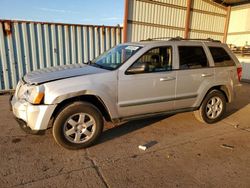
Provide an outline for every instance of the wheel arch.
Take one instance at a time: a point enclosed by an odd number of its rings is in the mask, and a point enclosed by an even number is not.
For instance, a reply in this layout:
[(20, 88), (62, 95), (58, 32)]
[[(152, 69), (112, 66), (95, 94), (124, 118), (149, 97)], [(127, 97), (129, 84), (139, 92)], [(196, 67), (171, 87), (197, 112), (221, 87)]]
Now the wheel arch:
[(207, 90), (207, 91), (200, 102), (199, 107), (200, 107), (202, 103), (208, 94), (213, 90), (217, 90), (221, 92), (222, 92), (222, 93), (225, 97), (227, 103), (232, 101), (232, 97), (230, 93), (230, 91), (228, 87), (224, 85), (218, 85), (214, 86)]
[(84, 95), (76, 96), (65, 99), (59, 103), (58, 104), (53, 113), (51, 119), (54, 119), (60, 111), (68, 105), (74, 102), (79, 101), (87, 102), (91, 104), (92, 104), (98, 108), (102, 115), (105, 119), (107, 121), (111, 121), (111, 115), (108, 109), (105, 104), (101, 98), (95, 95), (91, 94), (88, 94)]

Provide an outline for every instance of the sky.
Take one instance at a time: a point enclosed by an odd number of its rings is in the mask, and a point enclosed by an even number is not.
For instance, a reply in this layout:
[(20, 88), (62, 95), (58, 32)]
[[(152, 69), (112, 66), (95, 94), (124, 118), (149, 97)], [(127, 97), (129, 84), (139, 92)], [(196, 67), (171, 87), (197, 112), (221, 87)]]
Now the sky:
[(69, 23), (80, 24), (103, 25), (109, 25), (116, 26), (117, 24), (121, 25), (123, 24), (124, 4), (124, 0), (0, 0), (0, 19), (5, 19), (26, 20), (30, 21), (53, 22)]

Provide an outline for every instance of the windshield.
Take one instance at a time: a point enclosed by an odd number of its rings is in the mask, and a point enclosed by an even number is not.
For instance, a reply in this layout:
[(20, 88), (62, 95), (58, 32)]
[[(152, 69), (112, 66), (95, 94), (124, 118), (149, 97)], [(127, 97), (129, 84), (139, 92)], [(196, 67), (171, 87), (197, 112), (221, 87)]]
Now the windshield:
[(137, 46), (127, 45), (119, 44), (121, 45), (118, 45), (105, 52), (91, 62), (91, 65), (106, 69), (113, 70), (117, 68), (121, 65), (138, 51), (141, 47)]

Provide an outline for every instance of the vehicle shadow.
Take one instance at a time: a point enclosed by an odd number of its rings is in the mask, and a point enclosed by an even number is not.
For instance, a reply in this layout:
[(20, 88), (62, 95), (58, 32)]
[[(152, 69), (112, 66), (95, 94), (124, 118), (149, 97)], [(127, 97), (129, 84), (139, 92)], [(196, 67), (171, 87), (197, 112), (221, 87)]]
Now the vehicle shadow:
[(241, 82), (242, 86), (239, 90), (240, 91), (236, 91), (237, 95), (236, 94), (236, 99), (231, 103), (227, 104), (227, 109), (226, 113), (224, 117), (225, 118), (231, 115), (240, 110), (249, 104), (250, 104), (250, 99), (249, 95), (250, 91), (250, 85), (249, 83)]
[[(107, 128), (102, 134), (102, 135), (97, 145), (121, 136), (137, 130), (151, 125), (155, 123), (165, 119), (171, 116), (176, 115), (174, 114), (169, 114), (171, 115), (160, 116), (148, 118), (132, 121), (126, 122), (116, 126)], [(227, 104), (227, 110), (225, 115), (224, 118), (226, 118), (231, 115), (243, 108), (247, 105), (250, 104), (250, 99), (249, 95), (250, 91), (250, 84), (246, 83), (242, 83), (242, 88), (237, 92), (237, 96), (235, 101), (233, 103)]]
[(160, 116), (148, 118), (126, 122), (107, 129), (102, 133), (102, 135), (97, 144), (103, 143), (105, 142), (113, 139), (137, 130), (151, 125), (155, 123), (163, 120), (173, 115), (163, 115), (165, 116)]

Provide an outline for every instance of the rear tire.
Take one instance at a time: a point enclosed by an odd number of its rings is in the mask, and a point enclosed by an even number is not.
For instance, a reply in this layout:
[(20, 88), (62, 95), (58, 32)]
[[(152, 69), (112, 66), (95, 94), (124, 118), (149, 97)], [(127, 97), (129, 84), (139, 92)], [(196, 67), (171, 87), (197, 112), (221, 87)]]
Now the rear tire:
[(197, 120), (198, 120), (201, 122), (210, 124), (215, 123), (221, 120), (223, 117), (225, 113), (226, 109), (226, 99), (224, 94), (220, 91), (216, 90), (212, 90), (212, 91), (208, 93), (206, 97), (204, 99), (199, 109), (200, 110), (194, 111), (194, 114)]
[(99, 137), (103, 129), (103, 119), (102, 115), (98, 109), (93, 105), (89, 103), (85, 102), (75, 102), (68, 105), (61, 110), (56, 117), (54, 122), (53, 129), (53, 135), (56, 142), (61, 146), (68, 149), (78, 149), (85, 148), (94, 144)]

